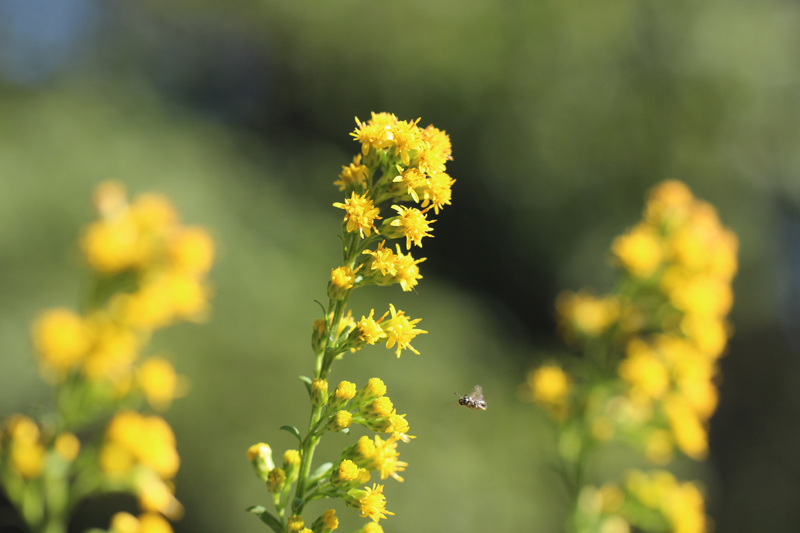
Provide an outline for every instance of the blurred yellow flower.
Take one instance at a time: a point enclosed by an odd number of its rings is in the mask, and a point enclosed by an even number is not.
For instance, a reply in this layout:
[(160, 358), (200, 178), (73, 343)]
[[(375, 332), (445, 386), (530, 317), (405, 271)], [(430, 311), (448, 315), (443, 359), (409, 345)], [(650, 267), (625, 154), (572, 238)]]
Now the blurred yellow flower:
[(655, 231), (647, 225), (639, 224), (627, 233), (615, 239), (612, 245), (612, 252), (624, 267), (636, 277), (641, 278), (649, 278), (661, 264), (663, 255), (660, 239)]
[(57, 372), (59, 377), (63, 377), (68, 370), (75, 366), (85, 357), (91, 343), (92, 332), (90, 328), (80, 316), (66, 309), (60, 308), (47, 311), (38, 317), (33, 327), (33, 341), (43, 363)]
[(184, 273), (199, 276), (207, 274), (210, 269), (214, 259), (214, 242), (208, 232), (201, 228), (195, 227), (187, 227), (182, 229), (170, 240), (168, 252), (175, 268)]
[(173, 365), (165, 359), (160, 357), (151, 357), (144, 361), (137, 371), (137, 383), (151, 406), (158, 410), (166, 410), (181, 391), (178, 390), (181, 383), (180, 378), (175, 371)]

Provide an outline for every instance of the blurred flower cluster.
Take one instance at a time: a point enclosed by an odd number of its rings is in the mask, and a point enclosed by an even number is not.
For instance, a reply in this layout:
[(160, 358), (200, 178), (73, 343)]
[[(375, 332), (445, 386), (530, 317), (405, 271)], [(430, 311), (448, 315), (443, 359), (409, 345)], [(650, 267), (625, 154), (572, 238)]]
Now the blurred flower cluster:
[[(91, 290), (80, 313), (63, 307), (47, 310), (36, 319), (31, 332), (41, 374), (55, 389), (54, 405), (36, 421), (19, 414), (6, 419), (0, 453), (0, 478), (9, 496), (34, 531), (65, 532), (70, 511), (86, 496), (108, 492), (131, 492), (138, 495), (144, 514), (139, 518), (123, 513), (114, 517), (110, 530), (119, 533), (154, 533), (172, 530), (163, 516), (178, 519), (184, 511), (173, 495), (172, 481), (179, 466), (174, 434), (162, 417), (137, 413), (144, 403), (154, 410), (164, 410), (187, 389), (186, 380), (177, 374), (172, 364), (161, 355), (142, 358), (153, 331), (182, 320), (199, 320), (207, 314), (209, 292), (205, 280), (214, 259), (214, 242), (204, 229), (181, 225), (174, 207), (162, 196), (144, 193), (129, 204), (124, 188), (116, 182), (105, 182), (95, 190), (94, 201), (99, 217), (87, 227), (79, 243), (92, 270)], [(113, 414), (99, 443), (94, 433)]]
[[(445, 172), (445, 163), (452, 158), (449, 136), (434, 127), (419, 128), (416, 121), (400, 121), (390, 113), (373, 113), (370, 121), (358, 123), (353, 135), (363, 148), (349, 166), (344, 166), (335, 185), (346, 194), (344, 201), (332, 204), (345, 212), (342, 224), (342, 265), (332, 269), (327, 289), (329, 304), (323, 308), (323, 317), (314, 321), (311, 342), (315, 358), (314, 378), (304, 378), (311, 405), (311, 418), (305, 437), (293, 426), (282, 427), (297, 437), (300, 449), (285, 451), (281, 467), (274, 465), (271, 448), (263, 442), (249, 448), (248, 457), (272, 496), (276, 514), (259, 505), (249, 508), (277, 533), (327, 533), (339, 527), (334, 510), (328, 509), (310, 525), (301, 517), (307, 502), (323, 498), (338, 498), (370, 520), (357, 533), (381, 533), (379, 521), (394, 513), (387, 510), (382, 484), (369, 485), (373, 471), (385, 480), (390, 476), (399, 481), (408, 463), (399, 460), (398, 442), (410, 442), (409, 425), (404, 415), (398, 414), (381, 379), (373, 377), (358, 391), (355, 384), (344, 380), (331, 392), (327, 381), (333, 362), (368, 345), (383, 343), (399, 357), (405, 349), (420, 353), (410, 344), (416, 336), (427, 332), (416, 327), (421, 319), (412, 319), (389, 303), (389, 309), (378, 318), (373, 309), (357, 321), (346, 307), (352, 290), (369, 285), (399, 285), (403, 291), (411, 291), (421, 278), (418, 265), (425, 259), (415, 259), (410, 252), (412, 245), (422, 247), (422, 238), (431, 236), (433, 220), (427, 219), (430, 209), (437, 213), (450, 203), (453, 180)], [(311, 472), (313, 453), (325, 432), (348, 432), (355, 423), (388, 438), (362, 436), (356, 443), (344, 449), (337, 460), (323, 464)], [(396, 239), (400, 240), (393, 249), (385, 242)], [(294, 497), (289, 496), (294, 483)], [(404, 239), (406, 254), (401, 250)]]
[[(641, 222), (614, 240), (611, 250), (614, 261), (622, 268), (616, 288), (606, 296), (595, 296), (586, 291), (562, 294), (557, 301), (559, 327), (568, 343), (583, 356), (560, 364), (548, 363), (530, 372), (524, 392), (547, 410), (558, 424), (562, 469), (572, 488), (576, 506), (572, 525), (575, 531), (629, 531), (629, 523), (644, 531), (670, 530), (690, 533), (707, 531), (702, 495), (693, 483), (678, 483), (667, 471), (631, 474), (615, 500), (584, 484), (587, 456), (601, 443), (616, 441), (643, 452), (647, 460), (660, 466), (670, 463), (676, 448), (691, 459), (702, 460), (708, 452), (707, 424), (717, 405), (718, 359), (724, 352), (731, 330), (726, 318), (734, 300), (731, 283), (737, 269), (737, 237), (721, 225), (712, 205), (696, 199), (682, 182), (668, 180), (651, 191)], [(604, 517), (603, 521), (591, 520), (586, 516)]]

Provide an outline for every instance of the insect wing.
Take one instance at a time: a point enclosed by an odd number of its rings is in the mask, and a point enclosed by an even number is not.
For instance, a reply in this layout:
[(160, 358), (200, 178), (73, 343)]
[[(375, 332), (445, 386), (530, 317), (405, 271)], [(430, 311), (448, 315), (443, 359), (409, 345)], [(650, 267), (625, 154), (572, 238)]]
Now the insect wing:
[(484, 398), (482, 392), (482, 388), (480, 385), (476, 385), (473, 389), (468, 396), (468, 398), (476, 402), (483, 402)]

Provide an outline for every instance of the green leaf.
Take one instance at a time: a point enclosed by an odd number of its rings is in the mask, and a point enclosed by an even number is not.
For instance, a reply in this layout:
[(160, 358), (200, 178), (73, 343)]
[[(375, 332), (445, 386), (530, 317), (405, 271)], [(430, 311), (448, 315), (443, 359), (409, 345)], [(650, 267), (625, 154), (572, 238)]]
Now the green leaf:
[(305, 385), (307, 389), (309, 396), (311, 396), (311, 385), (312, 381), (310, 377), (304, 376), (299, 376), (299, 379), (304, 382)]
[(275, 533), (285, 533), (282, 523), (273, 515), (267, 511), (266, 507), (259, 505), (248, 507), (247, 511), (257, 515), (263, 522), (271, 527)]
[(311, 477), (312, 479), (323, 476), (333, 465), (330, 461), (319, 466), (314, 472)]
[(299, 431), (296, 427), (292, 426), (285, 425), (279, 429), (284, 430), (294, 435), (298, 440), (302, 448), (303, 440)]

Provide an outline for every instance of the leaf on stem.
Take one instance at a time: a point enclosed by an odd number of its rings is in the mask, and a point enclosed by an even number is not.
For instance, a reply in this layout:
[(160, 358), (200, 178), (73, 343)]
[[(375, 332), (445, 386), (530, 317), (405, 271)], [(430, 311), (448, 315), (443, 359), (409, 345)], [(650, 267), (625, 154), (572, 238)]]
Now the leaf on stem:
[(311, 385), (312, 381), (310, 377), (304, 376), (299, 376), (299, 378), (305, 385), (307, 389), (309, 396), (311, 395)]
[(267, 511), (266, 507), (259, 505), (248, 507), (247, 511), (257, 515), (263, 522), (271, 527), (275, 533), (285, 533), (283, 525), (277, 518)]
[(284, 430), (294, 435), (298, 440), (302, 448), (303, 443), (303, 440), (299, 431), (296, 427), (292, 426), (285, 425), (279, 429)]

